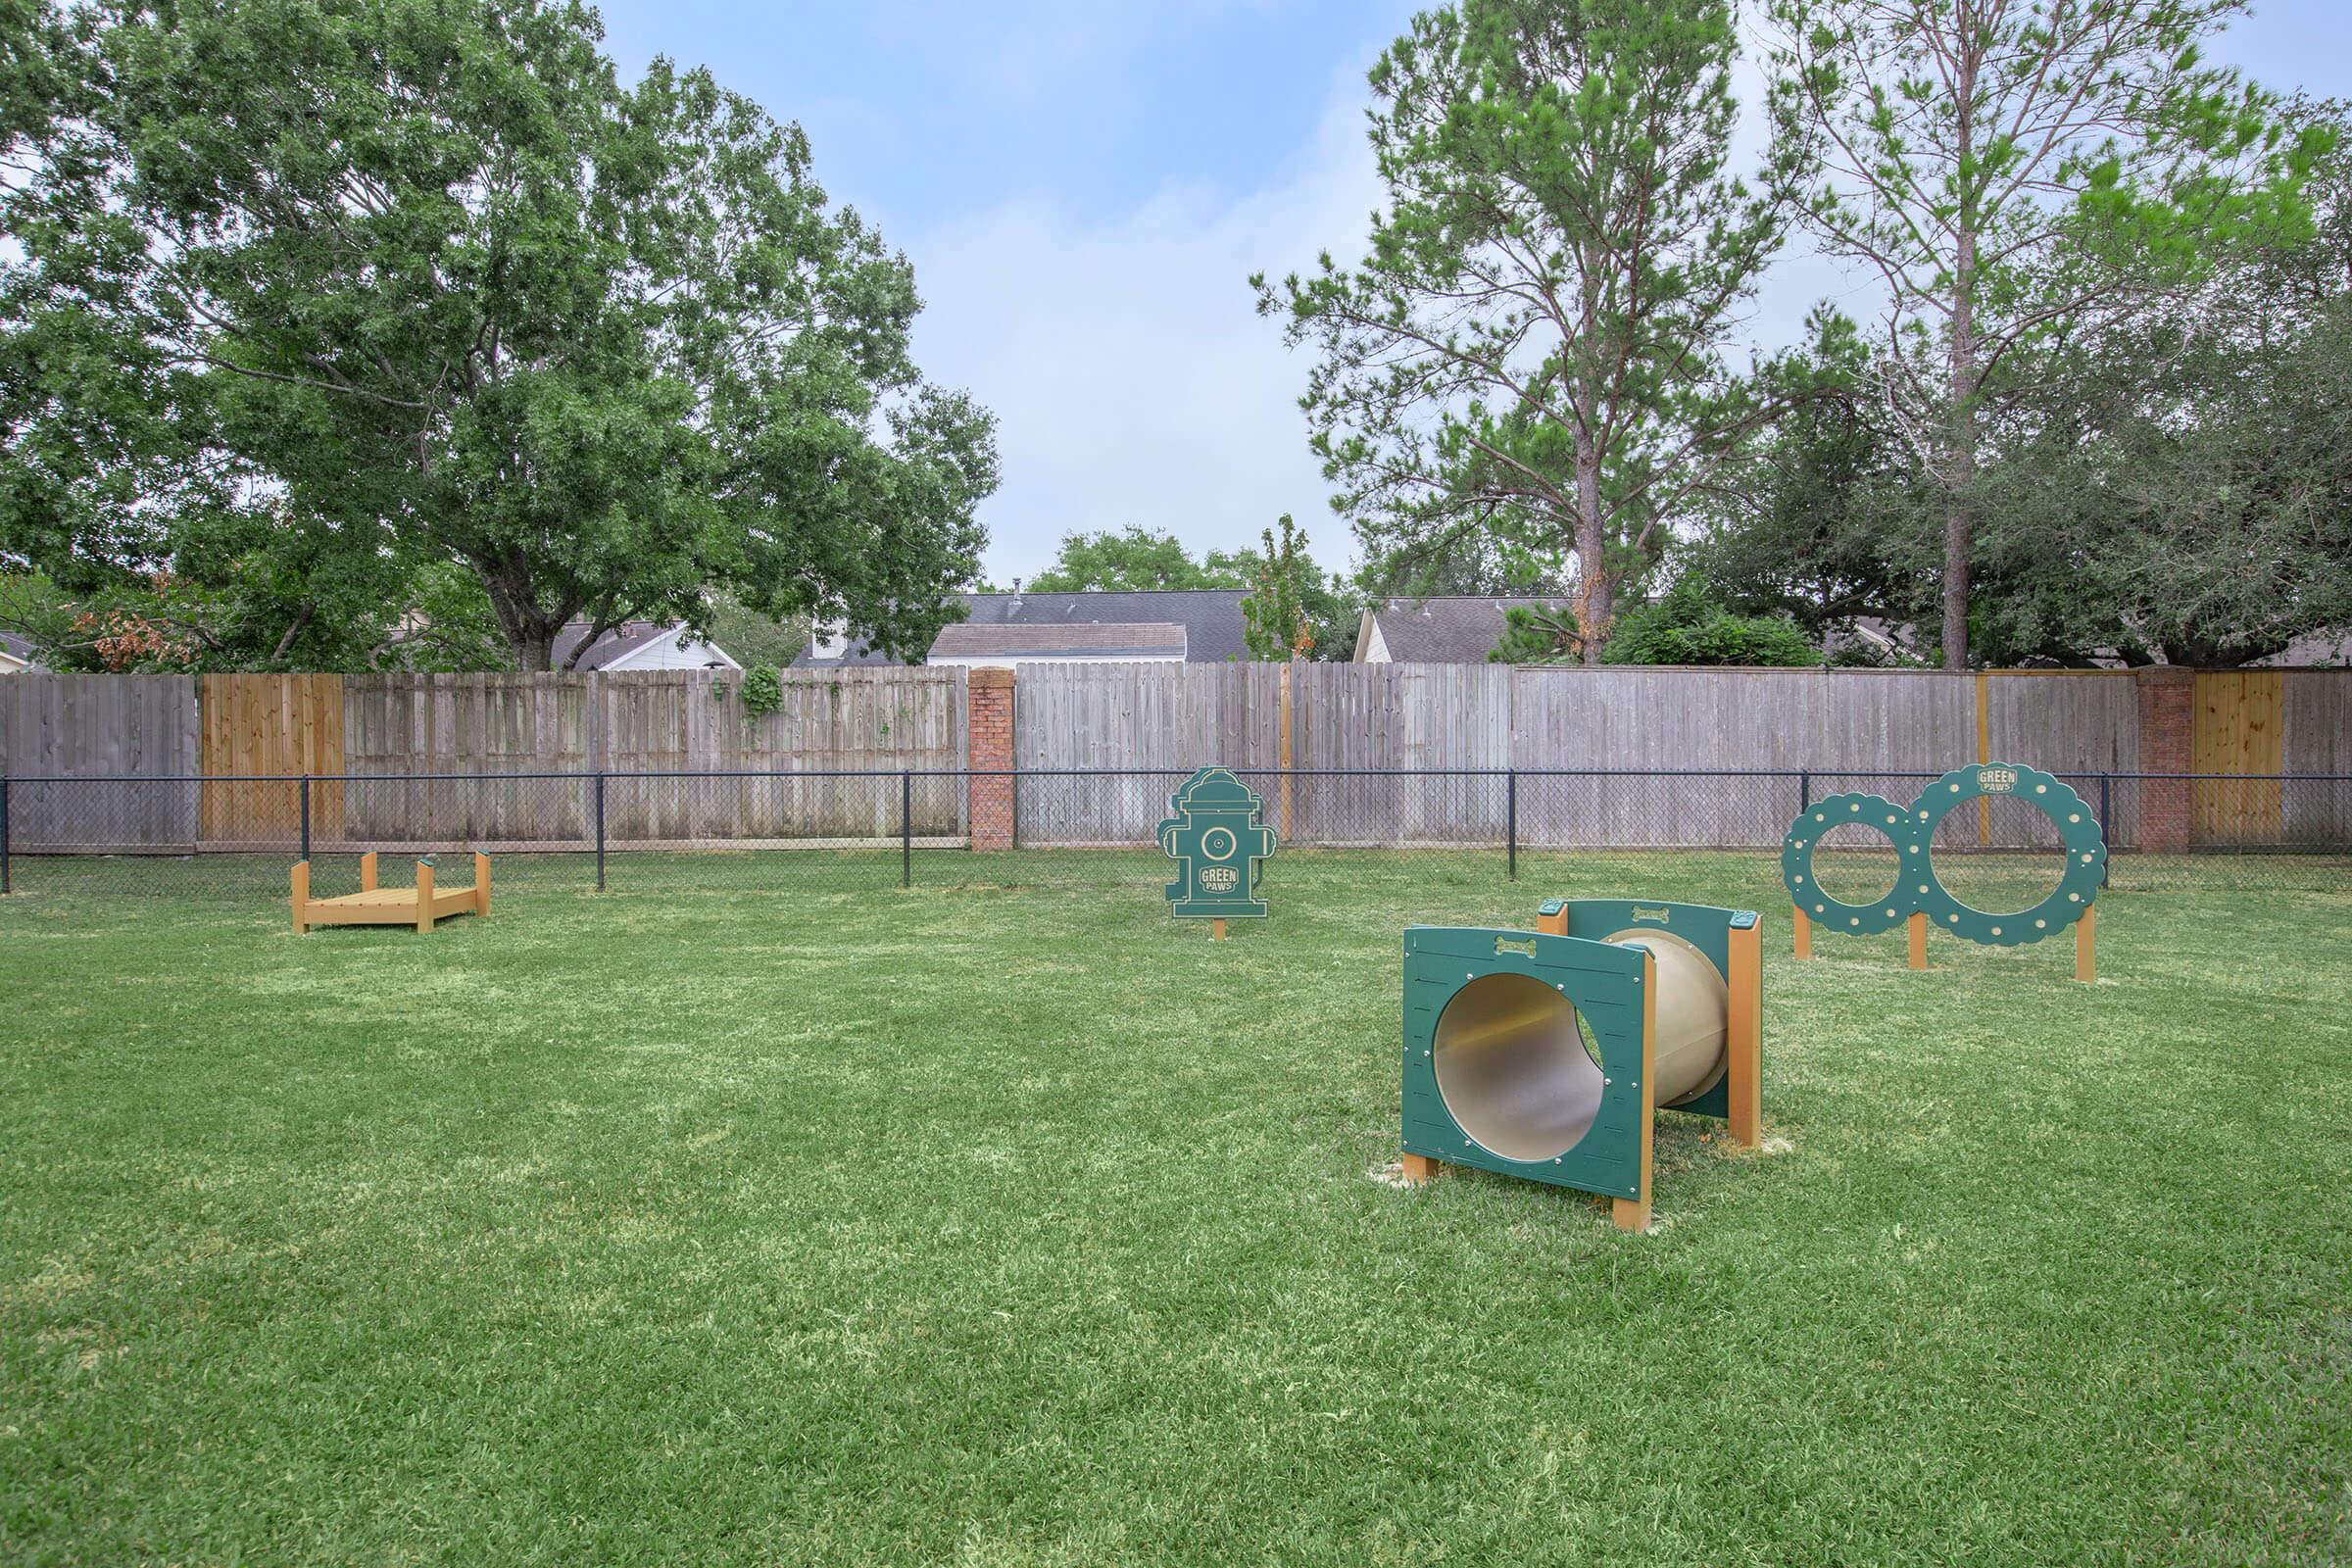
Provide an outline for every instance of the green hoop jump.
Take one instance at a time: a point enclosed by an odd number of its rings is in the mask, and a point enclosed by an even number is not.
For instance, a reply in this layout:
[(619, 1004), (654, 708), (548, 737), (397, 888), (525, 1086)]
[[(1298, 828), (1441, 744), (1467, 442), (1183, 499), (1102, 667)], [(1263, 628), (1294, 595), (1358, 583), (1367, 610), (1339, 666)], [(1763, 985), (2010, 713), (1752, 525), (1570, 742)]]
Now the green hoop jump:
[[(1936, 927), (1984, 945), (2018, 946), (2033, 943), (2070, 927), (2091, 906), (2104, 876), (2106, 846), (2095, 813), (2071, 787), (2048, 773), (2015, 764), (1989, 764), (1953, 770), (1932, 785), (1912, 807), (1916, 829), (1924, 850), (1922, 873), (1915, 883), (1918, 906)], [(2040, 809), (2056, 828), (2066, 855), (2066, 868), (2056, 889), (2040, 903), (2021, 912), (1991, 915), (1962, 903), (1942, 885), (1934, 867), (1933, 835), (1946, 813), (1971, 800), (2009, 795)]]
[[(2018, 946), (2036, 942), (2073, 926), (2090, 909), (2105, 874), (2106, 845), (2094, 811), (2071, 787), (2048, 773), (2018, 764), (1989, 763), (1951, 770), (1927, 788), (1907, 808), (1870, 792), (1829, 796), (1797, 816), (1785, 838), (1781, 859), (1786, 887), (1795, 906), (1828, 929), (1858, 935), (1878, 934), (1903, 925), (1913, 913), (1924, 913), (1935, 927), (1984, 945)], [(2038, 808), (2057, 829), (2067, 863), (2058, 887), (2039, 904), (2017, 913), (1986, 913), (1961, 902), (1941, 883), (1935, 864), (1933, 837), (1945, 816), (1958, 806), (1985, 797), (2015, 797)], [(1870, 905), (1852, 905), (1825, 894), (1814, 875), (1813, 857), (1823, 834), (1849, 822), (1879, 830), (1897, 851), (1898, 876), (1886, 897)]]
[[(1906, 873), (1910, 864), (1924, 859), (1909, 810), (1878, 795), (1861, 791), (1829, 796), (1798, 816), (1785, 837), (1782, 858), (1785, 884), (1794, 905), (1823, 925), (1852, 935), (1871, 935), (1899, 927), (1918, 906), (1904, 888), (1918, 880)], [(1851, 905), (1824, 893), (1813, 873), (1812, 858), (1820, 837), (1834, 828), (1851, 823), (1877, 829), (1895, 847), (1899, 862), (1895, 882), (1886, 899), (1869, 905)]]

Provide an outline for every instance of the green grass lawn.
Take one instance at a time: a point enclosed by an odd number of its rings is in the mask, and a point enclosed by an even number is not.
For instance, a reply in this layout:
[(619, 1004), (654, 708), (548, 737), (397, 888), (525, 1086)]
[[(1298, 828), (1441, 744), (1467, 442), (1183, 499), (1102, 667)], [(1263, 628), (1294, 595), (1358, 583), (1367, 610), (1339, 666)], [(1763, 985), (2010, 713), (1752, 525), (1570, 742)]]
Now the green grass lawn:
[[(615, 893), (522, 885), (485, 922), (292, 936), (279, 905), (22, 895), (0, 906), (0, 1562), (232, 1563), (2341, 1564), (2352, 1554), (2352, 901), (2342, 892), (2116, 893), (2101, 906), (2099, 984), (2073, 985), (2071, 943), (1994, 952), (1936, 938), (1930, 973), (1905, 971), (1902, 936), (1819, 940), (1817, 962), (1793, 964), (1770, 857), (1529, 859), (1512, 887), (1490, 857), (1294, 855), (1268, 871), (1276, 916), (1219, 947), (1166, 919), (1151, 857), (1079, 887), (708, 891), (641, 864)], [(1524, 923), (1548, 892), (1765, 905), (1767, 1153), (1730, 1150), (1699, 1119), (1661, 1117), (1656, 1233), (1628, 1238), (1578, 1194), (1457, 1171), (1418, 1192), (1372, 1179), (1395, 1156), (1400, 929), (1410, 919)]]

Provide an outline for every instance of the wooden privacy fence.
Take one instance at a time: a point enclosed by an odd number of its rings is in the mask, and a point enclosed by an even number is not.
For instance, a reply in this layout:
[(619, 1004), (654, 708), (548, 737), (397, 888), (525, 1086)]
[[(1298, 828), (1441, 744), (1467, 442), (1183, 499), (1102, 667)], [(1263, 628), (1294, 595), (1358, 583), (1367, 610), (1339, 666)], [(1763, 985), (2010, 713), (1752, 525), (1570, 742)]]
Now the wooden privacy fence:
[[(968, 791), (956, 779), (908, 784), (844, 775), (1011, 767), (1018, 841), (1033, 845), (1148, 844), (1177, 777), (1207, 761), (1258, 777), (1277, 826), (1293, 844), (1525, 844), (1531, 846), (1769, 846), (1805, 798), (1863, 788), (1907, 801), (1921, 776), (1983, 759), (2020, 761), (2075, 780), (2138, 773), (2352, 775), (2352, 669), (2188, 672), (1941, 672), (1240, 662), (1223, 664), (1047, 663), (1018, 672), (1008, 752), (973, 755), (967, 675), (953, 666), (786, 672), (774, 711), (749, 713), (738, 677), (695, 670), (622, 674), (0, 676), (0, 770), (12, 776), (19, 848), (276, 848), (308, 836), (314, 844), (584, 844), (594, 839), (600, 793), (606, 837), (614, 844), (797, 844), (897, 839), (960, 842), (971, 830)], [(2119, 798), (2109, 830), (2117, 848), (2339, 844), (2352, 834), (2352, 790), (2282, 789), (2274, 781), (2137, 782)], [(1939, 842), (2004, 849), (2044, 843), (2037, 819), (1989, 808), (1947, 819)], [(125, 780), (61, 793), (43, 778)]]
[[(202, 677), (19, 674), (0, 686), (0, 772), (29, 781), (14, 784), (17, 847), (278, 849), (302, 841), (305, 796), (312, 844), (593, 843), (596, 773), (608, 773), (606, 835), (616, 841), (721, 842), (898, 838), (902, 792), (827, 773), (960, 768), (965, 749), (964, 674), (956, 668), (786, 672), (777, 708), (757, 717), (746, 709), (739, 681), (700, 671), (569, 675), (214, 675)], [(960, 791), (915, 791), (915, 832), (932, 837), (960, 836), (964, 818)], [(635, 774), (710, 774), (660, 786)], [(31, 779), (133, 781), (49, 788)]]
[[(1774, 844), (1805, 795), (1861, 788), (1908, 801), (1923, 777), (1976, 760), (2013, 760), (2075, 779), (2140, 772), (2352, 773), (2352, 670), (2197, 673), (2180, 757), (2151, 757), (2143, 682), (2131, 671), (1903, 671), (1393, 664), (1163, 665), (1096, 663), (1033, 666), (1019, 676), (1014, 764), (1025, 771), (1107, 767), (1187, 770), (1208, 760), (1241, 769), (1287, 767), (1344, 772), (1273, 782), (1272, 809), (1293, 843), (1500, 843), (1514, 827), (1520, 843), (1561, 846), (1746, 846)], [(2294, 812), (2282, 812), (2278, 786), (2214, 781), (2132, 790), (2112, 828), (2117, 848), (2135, 847), (2143, 799), (2160, 815), (2175, 794), (2199, 845), (2340, 842), (2352, 829), (2346, 791), (2293, 791)], [(1157, 778), (1111, 780), (1092, 790), (1040, 777), (1020, 786), (1020, 836), (1024, 843), (1147, 843), (1168, 793)], [(1987, 808), (1946, 820), (1937, 843), (1984, 848), (2046, 847), (2055, 842), (2034, 812)], [(1515, 786), (1466, 775), (1519, 773)]]

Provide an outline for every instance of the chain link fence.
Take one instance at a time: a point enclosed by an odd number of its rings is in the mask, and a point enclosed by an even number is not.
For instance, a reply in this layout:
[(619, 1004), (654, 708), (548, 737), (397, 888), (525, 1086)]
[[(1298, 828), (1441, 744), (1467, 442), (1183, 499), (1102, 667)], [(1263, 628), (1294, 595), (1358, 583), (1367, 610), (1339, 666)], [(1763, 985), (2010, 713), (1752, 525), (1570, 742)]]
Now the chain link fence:
[[(320, 898), (358, 888), (358, 858), (490, 853), (501, 890), (670, 891), (697, 887), (841, 893), (915, 888), (1085, 886), (1167, 879), (1155, 830), (1189, 768), (1000, 773), (959, 770), (10, 779), (0, 782), (0, 890), (48, 898), (122, 897), (206, 902), (283, 900), (292, 860), (308, 858)], [(1671, 891), (1676, 870), (1704, 856), (1717, 884), (1725, 866), (1759, 906), (1780, 903), (1778, 850), (1791, 820), (1815, 802), (1856, 791), (1907, 804), (1937, 774), (1770, 771), (1235, 769), (1260, 795), (1285, 856), (1348, 856), (1417, 874), (1509, 881), (1613, 873), (1630, 887)], [(2352, 891), (2352, 776), (2237, 776), (2099, 773), (2065, 776), (2107, 830), (2110, 888)], [(2057, 881), (2056, 832), (2022, 800), (1967, 804), (1943, 819), (1931, 848), (1946, 886), (1980, 907), (2025, 906)], [(1828, 891), (1867, 902), (1893, 879), (1892, 850), (1870, 829), (1854, 825), (1824, 836), (1815, 870)], [(1010, 802), (1008, 845), (997, 810), (977, 813), (991, 827), (974, 838), (975, 802)]]

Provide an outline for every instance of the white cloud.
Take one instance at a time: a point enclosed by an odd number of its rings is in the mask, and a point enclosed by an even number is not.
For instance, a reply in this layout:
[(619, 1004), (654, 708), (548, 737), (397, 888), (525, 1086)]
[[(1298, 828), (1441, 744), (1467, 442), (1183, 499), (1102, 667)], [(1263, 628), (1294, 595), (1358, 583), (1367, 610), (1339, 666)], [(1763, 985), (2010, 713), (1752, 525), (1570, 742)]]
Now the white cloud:
[(1101, 221), (1083, 220), (1045, 199), (1016, 200), (908, 238), (926, 307), (916, 328), (916, 358), (933, 380), (969, 389), (998, 415), (1005, 482), (980, 514), (992, 530), (991, 577), (1030, 576), (1050, 563), (1063, 532), (1136, 523), (1173, 531), (1195, 550), (1248, 545), (1286, 510), (1308, 529), (1317, 559), (1338, 567), (1353, 553), (1346, 527), (1324, 505), (1328, 487), (1306, 448), (1304, 417), (1297, 406), (1308, 362), (1284, 348), (1280, 322), (1256, 317), (1247, 276), (1306, 266), (1326, 246), (1344, 257), (1360, 248), (1379, 189), (1362, 132), (1363, 75), (1352, 68), (1335, 84), (1311, 143), (1279, 181), (1235, 197), (1193, 186), (1166, 186), (1134, 210)]
[[(1353, 64), (1332, 80), (1313, 137), (1277, 179), (1238, 196), (1192, 185), (1166, 185), (1134, 210), (1091, 220), (1042, 196), (1019, 199), (907, 236), (926, 307), (916, 328), (916, 360), (933, 380), (969, 389), (999, 416), (1004, 483), (980, 512), (993, 536), (986, 563), (993, 581), (1032, 575), (1050, 564), (1063, 533), (1137, 523), (1173, 532), (1195, 551), (1249, 546), (1284, 511), (1307, 528), (1317, 560), (1337, 569), (1355, 559), (1352, 534), (1327, 508), (1328, 484), (1305, 446), (1305, 417), (1296, 405), (1310, 367), (1307, 352), (1285, 349), (1280, 321), (1256, 317), (1247, 275), (1307, 268), (1325, 248), (1345, 261), (1360, 257), (1382, 192), (1363, 134), (1363, 70)], [(1878, 304), (1867, 283), (1794, 235), (1750, 306), (1732, 352), (1772, 351), (1801, 339), (1804, 315), (1824, 296), (1868, 320)], [(1747, 65), (1740, 84), (1746, 111), (1734, 164), (1753, 165), (1762, 147), (1761, 73)]]

